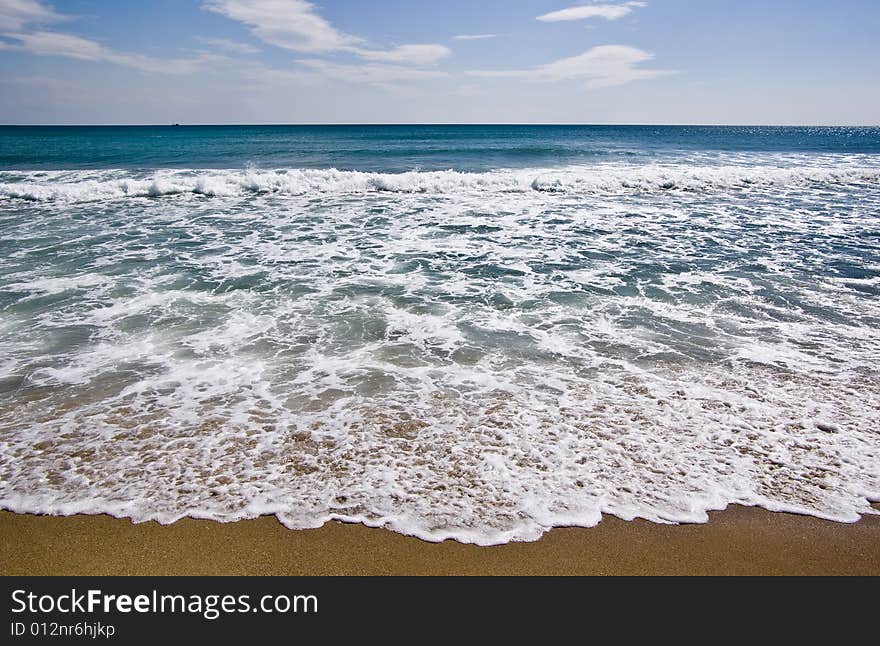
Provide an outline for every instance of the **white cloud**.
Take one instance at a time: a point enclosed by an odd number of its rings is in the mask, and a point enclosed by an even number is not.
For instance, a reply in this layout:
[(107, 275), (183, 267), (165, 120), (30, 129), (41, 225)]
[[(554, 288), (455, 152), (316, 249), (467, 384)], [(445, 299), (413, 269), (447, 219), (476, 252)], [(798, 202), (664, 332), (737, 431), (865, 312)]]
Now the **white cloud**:
[(138, 54), (119, 52), (106, 47), (100, 43), (70, 34), (58, 32), (33, 31), (31, 32), (4, 35), (9, 39), (18, 42), (1, 44), (3, 49), (45, 56), (56, 56), (89, 61), (101, 61), (130, 67), (148, 72), (174, 74), (184, 74), (192, 72), (202, 63), (212, 59), (208, 56), (191, 59), (158, 59)]
[(318, 73), (325, 77), (341, 81), (371, 84), (386, 84), (404, 81), (415, 81), (447, 77), (446, 73), (434, 70), (376, 63), (358, 64), (341, 64), (319, 59), (301, 59), (296, 62)]
[(634, 8), (647, 6), (645, 2), (627, 2), (623, 4), (602, 4), (582, 5), (568, 8), (548, 13), (537, 17), (537, 21), (548, 22), (572, 21), (593, 18), (603, 18), (607, 20), (616, 20), (630, 14)]
[(8, 48), (40, 55), (59, 56), (85, 60), (99, 60), (109, 52), (97, 42), (64, 33), (36, 31), (27, 33), (7, 34), (8, 38), (15, 40), (19, 43)]
[(159, 59), (139, 54), (116, 51), (98, 42), (68, 33), (35, 29), (34, 26), (66, 19), (70, 17), (57, 14), (54, 9), (38, 0), (0, 0), (0, 34), (5, 40), (0, 41), (0, 50), (15, 51), (44, 56), (55, 56), (90, 61), (101, 61), (134, 68), (148, 72), (171, 74), (184, 74), (193, 72), (201, 63), (216, 59), (209, 55), (188, 59)]
[(326, 54), (336, 52), (347, 52), (371, 61), (417, 65), (433, 64), (452, 53), (446, 46), (431, 44), (407, 44), (386, 50), (368, 48), (364, 39), (338, 30), (317, 13), (315, 5), (305, 0), (205, 0), (203, 7), (249, 26), (254, 36), (272, 45), (295, 51), (313, 54)]
[(272, 45), (297, 51), (316, 53), (325, 53), (348, 48), (362, 43), (362, 39), (338, 31), (327, 21), (316, 13), (314, 5), (304, 0), (207, 0), (203, 6), (207, 9), (248, 25), (255, 36)]
[(199, 37), (197, 40), (210, 47), (236, 54), (256, 54), (260, 52), (258, 48), (248, 44), (236, 41), (221, 39)]
[[(320, 53), (339, 51), (351, 53), (370, 62), (362, 65), (344, 65), (314, 60), (298, 61), (312, 73), (324, 73), (328, 78), (363, 83), (387, 83), (436, 77), (438, 73), (421, 69), (451, 55), (451, 49), (442, 45), (404, 45), (384, 50), (365, 48), (362, 39), (339, 32), (315, 12), (312, 4), (303, 0), (208, 0), (206, 7), (249, 25), (255, 35), (270, 43), (293, 50)], [(172, 74), (192, 73), (205, 63), (227, 60), (223, 55), (206, 53), (194, 58), (165, 59), (118, 51), (93, 40), (68, 33), (34, 28), (34, 25), (65, 19), (49, 6), (37, 0), (0, 0), (1, 50), (25, 52), (33, 55), (62, 57), (80, 60), (111, 63), (153, 73)], [(216, 50), (222, 50), (235, 54), (255, 54), (260, 50), (248, 44), (224, 39), (198, 38), (201, 42)]]
[(595, 47), (581, 54), (524, 70), (478, 70), (467, 72), (472, 76), (482, 77), (519, 78), (536, 81), (583, 81), (591, 88), (614, 86), (638, 80), (658, 77), (672, 73), (666, 70), (643, 69), (636, 66), (654, 59), (654, 54), (632, 47), (620, 45), (606, 45)]
[(481, 40), (497, 38), (499, 34), (463, 34), (453, 36), (454, 40), (468, 41), (477, 40)]
[(415, 65), (428, 65), (436, 62), (451, 55), (451, 49), (441, 45), (403, 45), (387, 51), (365, 50), (359, 49), (354, 52), (361, 57), (373, 61), (395, 63), (405, 63)]
[(0, 32), (17, 32), (23, 29), (27, 24), (34, 23), (42, 24), (64, 20), (64, 16), (58, 14), (50, 7), (38, 0), (0, 0)]

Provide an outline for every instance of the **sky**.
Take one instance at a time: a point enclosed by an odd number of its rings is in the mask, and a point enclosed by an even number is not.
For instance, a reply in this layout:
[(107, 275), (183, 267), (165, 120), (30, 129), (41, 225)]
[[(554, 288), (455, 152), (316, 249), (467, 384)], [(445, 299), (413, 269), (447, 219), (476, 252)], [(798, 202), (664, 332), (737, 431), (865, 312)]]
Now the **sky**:
[(880, 125), (880, 0), (22, 0), (0, 0), (0, 124), (322, 123), (572, 123)]

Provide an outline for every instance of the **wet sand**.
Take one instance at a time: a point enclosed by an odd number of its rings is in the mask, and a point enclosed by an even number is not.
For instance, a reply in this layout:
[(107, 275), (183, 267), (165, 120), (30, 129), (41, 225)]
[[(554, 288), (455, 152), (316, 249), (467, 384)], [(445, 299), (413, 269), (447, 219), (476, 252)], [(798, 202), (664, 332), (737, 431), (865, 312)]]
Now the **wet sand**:
[(724, 575), (743, 574), (776, 575), (849, 574), (880, 575), (880, 516), (869, 516), (854, 525), (838, 524), (814, 518), (733, 506), (724, 512), (713, 513), (709, 523), (701, 525), (660, 525), (642, 521), (627, 522), (608, 516), (596, 528), (558, 528), (533, 543), (515, 543), (494, 547), (480, 547), (452, 542), (433, 544), (380, 529), (331, 522), (316, 530), (291, 531), (283, 527), (273, 516), (227, 524), (188, 519), (166, 526), (153, 523), (136, 524), (107, 516), (49, 517), (0, 512), (0, 572), (4, 575), (414, 575)]

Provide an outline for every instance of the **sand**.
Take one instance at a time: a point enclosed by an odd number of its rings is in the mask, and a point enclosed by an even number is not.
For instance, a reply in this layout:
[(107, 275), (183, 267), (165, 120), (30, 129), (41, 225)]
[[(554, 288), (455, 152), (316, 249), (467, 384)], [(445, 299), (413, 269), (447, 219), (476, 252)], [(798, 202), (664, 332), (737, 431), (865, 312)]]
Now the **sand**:
[(136, 524), (107, 516), (50, 517), (0, 512), (0, 575), (716, 575), (753, 574), (763, 575), (880, 574), (880, 516), (869, 516), (854, 524), (838, 524), (810, 517), (768, 512), (760, 509), (734, 507), (712, 514), (710, 523), (699, 525), (660, 525), (638, 520), (627, 522), (608, 516), (596, 528), (558, 528), (533, 543), (515, 543), (494, 547), (480, 547), (448, 541), (437, 545), (381, 529), (330, 522), (320, 529), (295, 531), (286, 529), (273, 516), (226, 524), (188, 519), (166, 526), (153, 523)]

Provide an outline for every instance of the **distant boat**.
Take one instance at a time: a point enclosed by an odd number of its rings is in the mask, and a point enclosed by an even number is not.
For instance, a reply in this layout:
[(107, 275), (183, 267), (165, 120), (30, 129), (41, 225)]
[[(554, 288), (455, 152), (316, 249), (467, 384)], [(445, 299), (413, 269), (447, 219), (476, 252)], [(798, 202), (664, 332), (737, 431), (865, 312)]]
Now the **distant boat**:
[(179, 123), (175, 123), (171, 125), (174, 127), (179, 127), (180, 125)]

